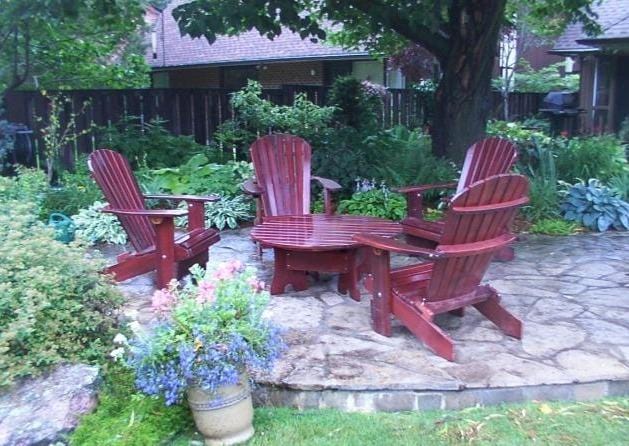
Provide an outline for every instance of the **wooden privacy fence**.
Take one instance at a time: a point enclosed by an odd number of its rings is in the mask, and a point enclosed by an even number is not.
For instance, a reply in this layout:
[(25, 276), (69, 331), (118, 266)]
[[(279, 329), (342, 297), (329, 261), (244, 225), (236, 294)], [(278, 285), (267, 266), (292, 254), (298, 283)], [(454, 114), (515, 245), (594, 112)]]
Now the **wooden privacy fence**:
[[(116, 90), (71, 90), (59, 92), (69, 99), (66, 116), (83, 108), (84, 112), (76, 118), (77, 133), (96, 126), (106, 127), (115, 124), (128, 117), (136, 117), (141, 124), (156, 119), (164, 120), (166, 129), (176, 135), (191, 135), (197, 143), (209, 145), (217, 126), (233, 117), (229, 99), (233, 90), (211, 89), (138, 89)], [(379, 117), (383, 128), (389, 128), (399, 124), (411, 127), (423, 126), (427, 121), (430, 113), (420, 93), (410, 89), (388, 89), (383, 99)], [(19, 91), (8, 93), (5, 97), (6, 120), (23, 124), (33, 131), (33, 146), (36, 153), (41, 153), (42, 142), (40, 132), (42, 125), (48, 118), (48, 99), (36, 91)], [(264, 97), (279, 105), (288, 105), (293, 103), (296, 94), (303, 93), (316, 105), (325, 105), (329, 87), (286, 85), (281, 88), (263, 90)], [(513, 93), (509, 100), (510, 116), (523, 116), (536, 113), (543, 94)], [(75, 153), (88, 153), (94, 150), (98, 144), (94, 130), (90, 131), (78, 138), (73, 147), (66, 147), (62, 154), (62, 164), (72, 167)], [(502, 99), (498, 92), (492, 95), (492, 116), (499, 120), (502, 116)]]

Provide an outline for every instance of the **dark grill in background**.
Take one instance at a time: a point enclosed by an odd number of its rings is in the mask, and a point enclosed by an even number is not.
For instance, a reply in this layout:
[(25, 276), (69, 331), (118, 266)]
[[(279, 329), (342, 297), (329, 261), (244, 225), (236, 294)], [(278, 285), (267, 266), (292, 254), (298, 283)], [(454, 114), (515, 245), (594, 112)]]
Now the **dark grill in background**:
[(550, 130), (553, 135), (562, 134), (566, 136), (571, 136), (576, 132), (577, 126), (577, 116), (584, 110), (578, 109), (578, 93), (565, 91), (551, 91), (543, 98), (542, 107), (538, 110), (550, 119)]

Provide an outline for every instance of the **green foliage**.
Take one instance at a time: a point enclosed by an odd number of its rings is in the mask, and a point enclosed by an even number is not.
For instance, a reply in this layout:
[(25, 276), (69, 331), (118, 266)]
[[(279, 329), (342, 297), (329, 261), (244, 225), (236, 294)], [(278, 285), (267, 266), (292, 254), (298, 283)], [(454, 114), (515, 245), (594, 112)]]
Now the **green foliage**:
[(378, 189), (374, 189), (364, 192), (355, 192), (350, 199), (342, 200), (338, 207), (338, 212), (356, 215), (360, 215), (378, 217), (393, 220), (402, 220), (406, 215), (406, 199), (400, 194), (390, 192), (385, 186)]
[(410, 130), (403, 126), (395, 127), (367, 137), (364, 142), (369, 149), (369, 164), (374, 166), (374, 175), (392, 186), (401, 186), (413, 184), (429, 184), (453, 180), (457, 178), (456, 166), (444, 159), (438, 158), (432, 153), (430, 136), (418, 130)]
[(213, 226), (220, 230), (224, 229), (226, 226), (232, 229), (238, 228), (238, 222), (245, 221), (249, 221), (253, 219), (253, 214), (251, 201), (242, 195), (232, 197), (221, 197), (219, 201), (207, 204), (205, 212), (206, 226)]
[(290, 133), (301, 137), (308, 141), (313, 147), (317, 147), (320, 139), (325, 137), (329, 129), (334, 111), (334, 107), (320, 107), (308, 100), (304, 94), (298, 94), (295, 98), (294, 104), (290, 106), (279, 106), (262, 97), (262, 87), (258, 82), (249, 81), (246, 87), (232, 95), (231, 104), (234, 111), (234, 119), (221, 124), (214, 135), (216, 142), (221, 149), (230, 148), (243, 157), (250, 145), (258, 136), (270, 133)]
[(50, 188), (47, 190), (43, 200), (40, 212), (40, 218), (45, 221), (51, 213), (56, 212), (71, 216), (77, 214), (80, 210), (88, 207), (96, 201), (103, 201), (103, 196), (100, 189), (90, 176), (87, 167), (85, 157), (80, 157), (75, 164), (75, 171), (71, 172), (67, 171), (63, 172), (59, 180), (59, 187)]
[(530, 181), (529, 197), (530, 201), (528, 205), (523, 208), (524, 215), (531, 221), (535, 222), (544, 219), (554, 218), (558, 216), (559, 198), (558, 182), (554, 156), (552, 152), (542, 146), (538, 146), (535, 157), (535, 163), (530, 163), (526, 166)]
[[(49, 94), (45, 91), (41, 91), (42, 95), (48, 102), (48, 114), (46, 117), (40, 116), (35, 117), (41, 126), (39, 130), (43, 143), (43, 151), (46, 163), (48, 182), (52, 183), (54, 170), (59, 160), (60, 155), (63, 148), (76, 143), (79, 137), (84, 135), (90, 132), (91, 127), (89, 127), (77, 132), (76, 120), (83, 115), (88, 104), (86, 101), (77, 112), (73, 108), (72, 99), (62, 94)], [(75, 159), (78, 159), (78, 155), (75, 149)]]
[(127, 240), (127, 236), (118, 219), (115, 215), (108, 213), (101, 212), (100, 210), (105, 207), (107, 203), (96, 201), (92, 205), (85, 209), (81, 209), (78, 213), (72, 217), (76, 229), (75, 233), (76, 237), (85, 241), (92, 245), (100, 243), (117, 244), (125, 244)]
[[(251, 199), (243, 195), (237, 195), (232, 197), (226, 196), (222, 196), (218, 201), (205, 204), (205, 223), (207, 227), (213, 226), (222, 231), (226, 227), (233, 229), (238, 227), (239, 222), (248, 221), (252, 220), (254, 216)], [(188, 218), (185, 216), (175, 219), (175, 224), (179, 227), (187, 227)], [(186, 207), (185, 203), (181, 203), (179, 207), (185, 209)]]
[(312, 168), (315, 175), (336, 180), (346, 191), (350, 191), (356, 177), (371, 176), (374, 166), (369, 163), (367, 147), (363, 144), (364, 136), (352, 127), (343, 127), (326, 133), (318, 145), (313, 148), (312, 161)]
[(159, 168), (174, 167), (186, 162), (196, 154), (204, 153), (208, 156), (220, 157), (220, 154), (208, 152), (206, 147), (195, 142), (192, 136), (173, 135), (165, 127), (165, 121), (157, 119), (142, 123), (138, 117), (128, 117), (115, 125), (100, 128), (99, 141), (100, 145), (119, 152), (126, 156), (134, 168), (143, 167), (154, 169)]
[(629, 116), (626, 116), (621, 123), (619, 132), (618, 133), (618, 138), (622, 141), (626, 143), (629, 142)]
[(240, 185), (254, 173), (251, 164), (243, 161), (239, 162), (229, 162), (225, 164), (212, 164), (204, 154), (197, 154), (191, 158), (184, 164), (177, 167), (145, 171), (139, 173), (140, 180), (143, 186), (152, 193), (157, 193), (201, 195), (216, 194), (229, 197), (234, 197), (240, 193)]
[(560, 180), (572, 183), (581, 179), (597, 178), (605, 182), (614, 176), (620, 174), (627, 165), (623, 146), (617, 138), (611, 135), (593, 136), (569, 139), (561, 138), (556, 138), (556, 143), (554, 147), (557, 157), (556, 161), (558, 176)]
[(7, 200), (4, 196), (0, 200), (0, 386), (10, 385), (18, 378), (40, 374), (50, 366), (65, 361), (91, 361), (102, 360), (108, 343), (113, 336), (116, 323), (114, 314), (122, 298), (98, 271), (101, 265), (87, 255), (84, 249), (74, 245), (65, 245), (53, 239), (53, 231), (37, 220), (37, 208), (30, 202)]
[(573, 221), (592, 230), (603, 232), (611, 228), (618, 230), (629, 230), (629, 204), (618, 197), (614, 191), (604, 186), (596, 179), (590, 179), (587, 184), (580, 182), (568, 187), (564, 201), (561, 206), (561, 212), (566, 220)]
[(136, 42), (142, 38), (135, 37), (144, 24), (143, 20), (144, 2), (139, 0), (120, 1), (66, 0), (3, 0), (0, 10), (0, 34), (3, 38), (0, 44), (0, 93), (6, 88), (13, 89), (23, 86), (51, 89), (78, 88), (116, 88), (148, 85), (148, 68), (143, 59), (143, 50)]
[(40, 170), (32, 168), (28, 168), (21, 166), (16, 166), (17, 177), (0, 177), (0, 200), (12, 200), (30, 202), (36, 205), (39, 210), (49, 188), (47, 181), (46, 175)]
[(579, 228), (578, 224), (557, 218), (545, 218), (537, 221), (529, 227), (529, 232), (537, 234), (543, 234), (557, 236), (561, 236), (574, 234)]
[[(575, 92), (579, 90), (579, 74), (567, 74), (563, 76), (560, 71), (564, 64), (560, 62), (544, 67), (538, 70), (533, 69), (528, 61), (524, 59), (520, 59), (516, 66), (516, 71), (514, 77), (514, 86), (513, 90), (517, 92), (538, 93), (546, 93), (550, 91), (561, 90)], [(492, 80), (493, 88), (502, 89), (504, 80), (500, 78)]]
[(181, 405), (169, 407), (165, 407), (162, 400), (142, 395), (135, 390), (133, 374), (128, 369), (113, 365), (107, 367), (102, 391), (99, 395), (99, 403), (97, 409), (92, 413), (83, 417), (79, 425), (70, 438), (70, 445), (77, 446), (86, 446), (125, 445), (142, 446), (164, 444), (169, 444), (172, 437), (180, 432), (192, 429), (194, 424), (189, 409)]
[(329, 92), (328, 99), (328, 103), (335, 108), (334, 115), (334, 119), (337, 124), (352, 127), (360, 131), (373, 131), (377, 126), (377, 111), (381, 104), (381, 99), (375, 94), (370, 94), (361, 81), (351, 76), (345, 76), (336, 78)]
[(5, 166), (5, 162), (14, 149), (14, 133), (12, 124), (5, 120), (0, 119), (0, 172)]
[(629, 202), (629, 169), (626, 168), (623, 172), (613, 177), (608, 181), (608, 185), (618, 194), (620, 198), (624, 200)]

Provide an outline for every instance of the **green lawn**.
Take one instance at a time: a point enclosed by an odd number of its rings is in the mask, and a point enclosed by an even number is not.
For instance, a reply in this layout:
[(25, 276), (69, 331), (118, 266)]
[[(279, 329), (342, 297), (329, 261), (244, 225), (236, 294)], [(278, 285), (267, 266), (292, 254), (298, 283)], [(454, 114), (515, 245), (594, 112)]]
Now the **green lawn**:
[[(364, 414), (322, 410), (297, 411), (290, 409), (256, 409), (255, 416), (256, 435), (249, 445), (335, 445), (343, 446), (422, 445), (531, 445), (572, 445), (602, 446), (625, 445), (629, 443), (629, 398), (605, 400), (593, 403), (536, 403), (447, 411)], [(96, 412), (86, 417), (71, 439), (71, 445), (125, 445), (144, 446), (160, 444), (180, 446), (201, 445), (200, 437), (196, 435), (186, 408), (164, 408), (161, 402), (134, 394), (128, 375), (117, 371), (110, 373), (100, 405)]]

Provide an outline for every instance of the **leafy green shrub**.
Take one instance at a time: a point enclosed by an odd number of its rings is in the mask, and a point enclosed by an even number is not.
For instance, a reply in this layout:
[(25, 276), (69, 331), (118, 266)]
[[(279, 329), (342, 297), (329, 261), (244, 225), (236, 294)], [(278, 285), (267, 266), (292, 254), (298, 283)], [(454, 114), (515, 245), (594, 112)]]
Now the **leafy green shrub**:
[[(99, 134), (99, 145), (120, 152), (126, 156), (134, 168), (145, 166), (152, 168), (174, 167), (186, 161), (195, 154), (202, 153), (209, 154), (207, 147), (199, 144), (194, 141), (193, 137), (181, 135), (177, 136), (172, 134), (164, 127), (165, 121), (156, 119), (143, 123), (136, 117), (130, 117), (112, 126), (101, 128)], [(220, 159), (221, 153), (214, 153), (215, 158)]]
[(381, 103), (381, 99), (376, 92), (372, 92), (364, 86), (361, 81), (351, 76), (337, 77), (333, 83), (328, 96), (328, 104), (334, 107), (334, 120), (337, 125), (348, 126), (356, 129), (360, 131), (373, 131), (377, 126), (377, 111), (380, 107)]
[(85, 250), (75, 245), (65, 245), (53, 239), (53, 231), (37, 220), (37, 209), (33, 204), (21, 201), (0, 200), (0, 386), (10, 385), (18, 378), (39, 374), (52, 365), (65, 361), (92, 361), (102, 359), (109, 341), (115, 333), (115, 312), (122, 298), (98, 271), (101, 265), (87, 256)]
[(339, 213), (370, 216), (384, 218), (392, 220), (400, 220), (406, 216), (406, 200), (401, 194), (393, 193), (383, 187), (364, 192), (357, 192), (353, 194), (351, 198), (340, 202), (338, 209)]
[(559, 198), (558, 182), (554, 156), (550, 150), (537, 146), (536, 149), (536, 165), (529, 164), (526, 170), (530, 178), (529, 204), (522, 209), (524, 214), (530, 221), (538, 221), (543, 219), (554, 218), (558, 216)]
[(17, 175), (14, 177), (0, 177), (0, 199), (9, 200), (16, 200), (34, 203), (39, 210), (49, 188), (46, 175), (43, 171), (32, 168), (28, 168), (21, 166), (16, 166)]
[[(222, 230), (226, 227), (233, 229), (238, 227), (239, 222), (252, 220), (254, 216), (252, 206), (251, 200), (243, 195), (239, 195), (232, 197), (221, 197), (219, 201), (207, 203), (205, 205), (205, 223), (207, 227), (212, 226)], [(188, 218), (186, 216), (175, 219), (176, 226), (183, 228), (187, 226)], [(178, 207), (185, 209), (187, 204), (181, 203)]]
[(565, 220), (556, 218), (551, 218), (547, 219), (542, 219), (537, 221), (529, 228), (529, 232), (538, 234), (542, 234), (559, 236), (570, 235), (575, 233), (579, 227), (577, 224)]
[[(527, 92), (546, 93), (553, 90), (578, 91), (579, 87), (579, 75), (571, 74), (562, 75), (560, 70), (563, 66), (563, 62), (559, 62), (542, 68), (538, 70), (533, 69), (530, 64), (526, 59), (519, 59), (517, 63), (517, 70), (514, 76), (515, 91), (520, 92)], [(491, 81), (495, 88), (500, 88), (503, 79), (495, 79)]]
[(198, 154), (191, 158), (184, 164), (177, 167), (139, 172), (140, 181), (144, 188), (155, 193), (160, 192), (172, 194), (187, 194), (198, 195), (217, 194), (232, 197), (240, 193), (240, 185), (253, 174), (252, 165), (246, 162), (235, 162), (231, 161), (226, 164), (220, 164), (210, 163), (206, 155)]
[(629, 201), (629, 169), (625, 169), (623, 172), (613, 177), (608, 181), (608, 185), (618, 193), (619, 197), (625, 201)]
[(436, 157), (432, 151), (430, 136), (419, 130), (410, 130), (403, 126), (397, 126), (367, 137), (364, 142), (369, 150), (369, 164), (374, 166), (374, 175), (392, 186), (401, 186), (415, 184), (431, 184), (440, 182), (451, 181), (457, 178), (456, 166), (444, 159)]
[(561, 212), (566, 220), (573, 221), (592, 230), (603, 232), (611, 228), (619, 230), (629, 230), (629, 204), (618, 197), (614, 191), (604, 186), (596, 179), (590, 179), (587, 184), (580, 182), (570, 186), (566, 193), (564, 201), (561, 205)]
[(81, 209), (78, 213), (72, 217), (76, 228), (75, 236), (80, 239), (84, 240), (93, 245), (98, 243), (123, 244), (127, 243), (127, 237), (125, 232), (116, 216), (110, 213), (105, 213), (100, 211), (108, 203), (96, 201), (92, 205), (85, 209)]
[(241, 195), (233, 197), (222, 197), (219, 201), (207, 204), (205, 212), (206, 226), (213, 226), (221, 230), (227, 226), (232, 229), (237, 228), (240, 221), (249, 221), (253, 219), (253, 215), (251, 203), (245, 196)]
[(620, 125), (620, 128), (618, 134), (618, 138), (622, 141), (626, 143), (629, 142), (629, 116), (626, 116), (622, 121)]
[(622, 172), (627, 163), (624, 152), (624, 148), (619, 140), (611, 135), (604, 135), (570, 139), (558, 138), (554, 150), (557, 156), (556, 163), (559, 180), (571, 183), (582, 179), (595, 178), (606, 181)]
[(43, 200), (40, 216), (45, 221), (52, 212), (59, 212), (71, 217), (77, 213), (82, 209), (86, 208), (96, 201), (103, 201), (103, 196), (101, 190), (93, 180), (88, 171), (85, 157), (81, 157), (76, 163), (74, 172), (66, 171), (62, 173), (60, 180), (60, 186), (48, 189)]
[(12, 124), (5, 120), (0, 119), (0, 171), (5, 167), (5, 162), (14, 149), (14, 144), (15, 140), (14, 135), (14, 128)]
[(319, 140), (325, 137), (331, 128), (332, 115), (334, 111), (334, 107), (320, 107), (308, 100), (304, 94), (296, 95), (293, 106), (279, 106), (262, 97), (262, 86), (257, 82), (250, 80), (245, 88), (233, 94), (231, 101), (232, 108), (234, 112), (234, 119), (221, 124), (214, 135), (216, 145), (222, 149), (232, 149), (242, 157), (246, 157), (249, 146), (258, 136), (275, 132), (284, 132), (299, 136), (305, 139), (315, 148), (319, 146)]

